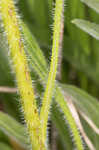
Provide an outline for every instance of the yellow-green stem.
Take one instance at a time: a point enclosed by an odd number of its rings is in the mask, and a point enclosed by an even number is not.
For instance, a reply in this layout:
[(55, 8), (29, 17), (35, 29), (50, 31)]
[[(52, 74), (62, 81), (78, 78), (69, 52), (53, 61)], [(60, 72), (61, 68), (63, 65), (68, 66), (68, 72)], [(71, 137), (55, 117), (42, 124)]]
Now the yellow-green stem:
[(19, 27), (19, 23), (17, 17), (13, 0), (0, 0), (0, 12), (2, 16), (2, 22), (3, 20), (4, 27), (7, 37), (9, 47), (10, 55), (12, 59), (13, 64), (17, 82), (18, 88), (21, 96), (21, 100), (22, 106), (24, 113), (24, 117), (26, 121), (28, 130), (30, 136), (30, 140), (32, 145), (32, 149), (35, 150), (45, 150), (45, 146), (43, 142), (42, 143), (42, 138), (40, 134), (39, 134), (41, 129), (39, 116), (38, 113), (36, 103), (32, 86), (32, 81), (29, 72), (28, 65), (26, 59), (26, 57), (24, 51), (24, 47), (20, 33)]
[(48, 80), (46, 87), (45, 94), (44, 92), (44, 97), (42, 102), (42, 106), (40, 116), (42, 127), (42, 133), (43, 141), (45, 141), (47, 136), (47, 128), (48, 116), (50, 108), (52, 96), (52, 93), (54, 88), (55, 80), (57, 69), (58, 60), (58, 56), (60, 44), (60, 40), (61, 24), (63, 12), (63, 8), (64, 0), (56, 0), (55, 14), (54, 19), (54, 23), (53, 32), (54, 30), (53, 36), (53, 40), (52, 53), (51, 62), (50, 69), (49, 73)]
[(80, 134), (78, 130), (78, 128), (76, 124), (75, 120), (72, 115), (68, 107), (68, 103), (66, 101), (64, 97), (60, 91), (60, 90), (57, 86), (56, 89), (56, 93), (55, 97), (58, 104), (62, 110), (66, 119), (67, 120), (70, 127), (71, 132), (73, 133), (73, 137), (75, 145), (77, 149), (78, 150), (84, 150), (81, 137)]

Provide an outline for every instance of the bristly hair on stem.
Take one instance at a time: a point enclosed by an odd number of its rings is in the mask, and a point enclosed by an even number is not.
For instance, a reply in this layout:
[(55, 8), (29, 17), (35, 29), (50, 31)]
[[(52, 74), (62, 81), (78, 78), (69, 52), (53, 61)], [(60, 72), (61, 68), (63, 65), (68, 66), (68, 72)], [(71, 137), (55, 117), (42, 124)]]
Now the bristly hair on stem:
[(37, 150), (46, 150), (47, 148), (46, 144), (47, 138), (47, 126), (48, 118), (50, 110), (51, 101), (53, 93), (54, 87), (56, 88), (55, 94), (55, 98), (59, 106), (63, 112), (66, 118), (67, 119), (72, 132), (73, 132), (75, 143), (78, 150), (83, 150), (83, 147), (81, 139), (74, 119), (71, 114), (64, 97), (61, 92), (59, 88), (55, 85), (55, 81), (58, 64), (58, 59), (60, 46), (60, 42), (62, 42), (62, 38), (60, 37), (61, 33), (61, 28), (62, 28), (61, 24), (63, 20), (63, 12), (64, 0), (56, 0), (55, 13), (54, 19), (53, 36), (52, 54), (51, 61), (50, 69), (47, 83), (42, 102), (41, 112), (40, 113), (40, 117), (39, 115), (33, 90), (31, 77), (29, 71), (29, 69), (26, 56), (24, 50), (24, 43), (23, 43), (21, 35), (19, 22), (15, 8), (13, 0), (0, 0), (0, 12), (2, 16), (2, 20), (6, 34), (7, 39), (8, 41), (10, 54), (15, 72), (16, 76), (17, 83), (20, 95), (21, 95), (21, 102), (24, 113), (24, 117), (26, 121), (27, 126), (30, 137), (31, 145), (32, 145), (32, 149)]
[(57, 70), (58, 63), (58, 59), (60, 44), (60, 40), (61, 26), (63, 12), (64, 1), (62, 0), (56, 0), (55, 13), (54, 18), (53, 35), (52, 53), (51, 60), (50, 70), (49, 72), (48, 79), (44, 95), (42, 102), (41, 112), (40, 114), (40, 118), (42, 126), (42, 128), (43, 140), (45, 141), (47, 134), (47, 127), (48, 117), (50, 109), (51, 101), (53, 93), (53, 92), (55, 81)]
[(27, 62), (26, 57), (24, 50), (24, 45), (22, 41), (19, 24), (19, 22), (17, 18), (17, 13), (16, 13), (14, 4), (13, 0), (0, 0), (0, 12), (2, 17), (2, 21), (4, 25), (4, 29), (6, 33), (6, 35), (8, 42), (10, 54), (14, 69), (16, 77), (18, 87), (21, 98), (21, 102), (24, 113), (24, 117), (26, 121), (27, 126), (30, 137), (31, 145), (32, 145), (32, 149), (39, 150), (43, 149), (42, 150), (46, 149), (44, 143), (42, 142), (42, 138), (40, 134), (39, 134), (41, 129), (40, 122), (40, 121), (36, 104), (36, 99), (35, 101), (34, 94), (32, 85), (32, 81), (31, 79)]

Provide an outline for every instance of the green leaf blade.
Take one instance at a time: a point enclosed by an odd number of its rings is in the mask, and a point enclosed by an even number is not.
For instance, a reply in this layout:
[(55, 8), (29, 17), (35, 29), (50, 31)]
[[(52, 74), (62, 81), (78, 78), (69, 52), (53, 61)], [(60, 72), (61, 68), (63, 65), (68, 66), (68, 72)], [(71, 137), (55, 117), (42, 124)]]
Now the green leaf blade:
[(6, 143), (0, 142), (0, 149), (3, 150), (12, 150), (12, 148), (8, 145)]
[(91, 23), (91, 22), (80, 19), (75, 19), (71, 22), (73, 23), (78, 27), (89, 34), (96, 39), (99, 40), (99, 25), (95, 24), (96, 23)]
[(74, 86), (68, 85), (63, 85), (62, 87), (64, 88), (67, 94), (71, 97), (72, 101), (76, 104), (77, 108), (81, 110), (83, 112), (94, 122), (98, 129), (99, 127), (99, 121), (97, 119), (99, 115), (99, 103), (97, 99), (91, 96), (84, 91)]
[(81, 1), (91, 8), (94, 9), (98, 14), (99, 12), (99, 0), (81, 0)]
[(25, 128), (19, 123), (11, 117), (8, 115), (2, 112), (0, 112), (0, 130), (4, 132), (8, 137), (12, 138), (18, 143), (20, 143), (18, 144), (25, 148), (26, 147), (28, 146), (28, 141), (27, 136), (24, 136), (24, 133), (26, 133)]

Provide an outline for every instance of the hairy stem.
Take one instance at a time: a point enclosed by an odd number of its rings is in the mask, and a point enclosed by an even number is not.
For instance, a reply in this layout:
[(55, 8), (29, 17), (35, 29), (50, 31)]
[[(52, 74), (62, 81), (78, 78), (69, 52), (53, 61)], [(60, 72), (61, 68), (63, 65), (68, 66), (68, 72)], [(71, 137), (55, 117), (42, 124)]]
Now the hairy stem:
[(43, 140), (45, 141), (47, 134), (47, 127), (48, 117), (51, 101), (54, 87), (56, 75), (58, 62), (58, 57), (60, 45), (60, 39), (61, 25), (62, 17), (63, 7), (64, 1), (62, 0), (56, 0), (55, 14), (54, 19), (54, 26), (53, 31), (54, 31), (53, 35), (53, 39), (52, 54), (51, 61), (50, 70), (49, 72), (48, 81), (46, 86), (46, 90), (45, 91), (41, 110), (40, 117), (42, 125), (42, 130)]
[(28, 130), (30, 136), (30, 140), (32, 145), (32, 149), (35, 150), (44, 150), (45, 148), (44, 144), (43, 144), (41, 136), (39, 135), (40, 131), (40, 121), (37, 108), (33, 90), (32, 86), (32, 82), (29, 71), (25, 53), (24, 52), (24, 47), (20, 33), (19, 27), (19, 23), (17, 17), (13, 0), (0, 0), (0, 12), (2, 16), (2, 19), (8, 42), (10, 54), (13, 64), (17, 82), (18, 88), (21, 96), (21, 100), (22, 106), (24, 113), (24, 117), (26, 121)]
[(83, 150), (83, 146), (80, 134), (79, 133), (78, 128), (74, 119), (72, 115), (68, 106), (68, 105), (67, 101), (68, 101), (69, 98), (66, 99), (68, 100), (66, 101), (64, 97), (60, 91), (60, 90), (57, 86), (56, 88), (56, 92), (55, 97), (56, 101), (60, 107), (63, 112), (66, 119), (67, 120), (71, 130), (73, 134), (74, 141), (77, 148), (77, 150)]
[[(83, 146), (80, 134), (79, 133), (76, 123), (68, 107), (67, 101), (68, 99), (64, 97), (64, 95), (62, 89), (58, 87), (61, 87), (61, 85), (56, 82), (55, 87), (55, 92), (54, 94), (55, 100), (57, 103), (60, 109), (64, 114), (66, 120), (67, 120), (70, 127), (71, 131), (73, 135), (74, 141), (77, 148), (77, 150), (83, 150)], [(35, 63), (31, 63), (31, 65), (41, 80), (43, 84), (44, 82), (43, 87), (44, 85), (46, 80), (47, 68), (48, 68), (46, 63), (44, 63), (41, 61), (42, 59), (45, 60), (45, 59), (42, 53), (41, 57), (40, 55), (41, 59), (40, 58), (38, 62), (38, 55), (42, 52), (39, 48), (38, 48), (36, 52), (38, 52), (34, 55), (31, 54), (35, 52), (35, 48), (31, 47), (31, 44), (29, 44), (31, 40), (31, 43), (35, 42), (34, 41), (34, 39), (33, 39), (31, 34), (26, 26), (24, 27), (23, 25), (24, 35), (26, 37), (28, 37), (29, 34), (29, 37), (30, 37), (32, 38), (28, 38), (26, 40), (26, 42), (29, 48), (29, 50), (32, 50), (28, 52), (30, 56), (34, 56), (32, 57), (31, 58), (31, 62), (33, 62), (34, 60)], [(41, 67), (43, 64), (45, 69), (46, 67), (45, 71), (44, 69), (40, 72), (38, 68), (38, 67), (35, 66), (36, 62), (37, 63), (39, 64), (37, 65), (41, 68), (43, 67)], [(35, 44), (32, 45), (35, 46)], [(37, 59), (34, 58), (37, 57)]]

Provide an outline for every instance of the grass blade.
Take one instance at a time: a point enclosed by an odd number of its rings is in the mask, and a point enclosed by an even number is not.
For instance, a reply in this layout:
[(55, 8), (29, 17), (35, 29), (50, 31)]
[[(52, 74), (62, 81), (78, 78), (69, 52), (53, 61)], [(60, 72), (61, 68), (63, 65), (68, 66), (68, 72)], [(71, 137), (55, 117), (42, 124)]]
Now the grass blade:
[(91, 22), (80, 19), (75, 19), (71, 22), (73, 23), (78, 27), (89, 34), (90, 35), (98, 40), (99, 40), (99, 25), (95, 24), (96, 23), (91, 23)]
[(0, 142), (0, 149), (3, 150), (12, 150), (12, 148), (8, 145), (2, 142)]
[(65, 85), (62, 87), (65, 87), (65, 91), (68, 95), (69, 93), (69, 95), (75, 103), (77, 107), (78, 108), (88, 116), (95, 124), (98, 129), (99, 127), (99, 120), (98, 122), (97, 118), (99, 115), (99, 103), (97, 99), (91, 96), (82, 90), (77, 88), (77, 87), (69, 85)]
[(11, 117), (8, 115), (2, 112), (0, 112), (0, 130), (4, 132), (7, 136), (13, 139), (20, 145), (25, 148), (26, 147), (28, 147), (28, 137), (26, 136), (24, 136), (24, 134), (26, 131), (24, 127), (19, 123)]
[(98, 14), (99, 12), (99, 0), (80, 0), (91, 8), (94, 9)]

